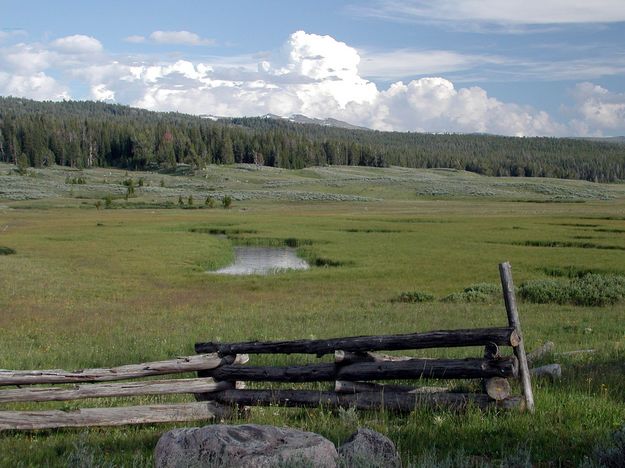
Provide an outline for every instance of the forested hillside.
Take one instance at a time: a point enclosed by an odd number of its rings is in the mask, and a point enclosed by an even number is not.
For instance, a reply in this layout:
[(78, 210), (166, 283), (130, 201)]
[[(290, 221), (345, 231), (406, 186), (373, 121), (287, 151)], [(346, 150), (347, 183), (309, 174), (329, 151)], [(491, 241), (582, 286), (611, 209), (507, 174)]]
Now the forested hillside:
[(239, 162), (291, 168), (330, 164), (380, 166), (397, 165), (411, 167), (448, 167), (497, 176), (533, 176), (583, 179), (594, 181), (613, 181), (625, 179), (625, 145), (592, 140), (555, 138), (521, 138), (486, 135), (405, 133), (344, 129), (319, 125), (299, 124), (280, 119), (254, 118), (222, 119), (218, 121), (176, 113), (158, 113), (123, 106), (92, 102), (39, 102), (17, 98), (0, 98), (0, 160), (24, 166), (42, 166), (54, 164), (78, 167), (108, 166), (132, 169), (154, 169), (172, 167), (179, 163), (201, 166), (211, 163), (223, 164)]

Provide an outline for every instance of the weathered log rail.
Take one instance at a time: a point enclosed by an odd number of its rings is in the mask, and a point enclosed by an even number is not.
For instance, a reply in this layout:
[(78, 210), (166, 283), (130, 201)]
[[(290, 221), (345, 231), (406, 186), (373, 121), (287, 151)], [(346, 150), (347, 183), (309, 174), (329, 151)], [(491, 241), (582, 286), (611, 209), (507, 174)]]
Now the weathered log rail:
[(401, 412), (409, 412), (420, 406), (427, 406), (437, 408), (463, 409), (469, 406), (476, 406), (480, 408), (498, 407), (504, 409), (520, 408), (523, 404), (521, 397), (513, 397), (498, 401), (494, 401), (484, 394), (458, 393), (449, 392), (419, 393), (376, 391), (370, 391), (351, 393), (343, 393), (299, 390), (226, 390), (215, 394), (215, 401), (225, 404), (236, 404), (249, 406), (260, 405), (279, 405), (295, 407), (303, 406), (310, 407), (320, 406), (333, 407), (353, 407), (357, 409), (368, 410), (383, 408), (390, 411)]
[[(125, 407), (87, 408), (71, 411), (18, 411), (0, 410), (0, 430), (21, 430), (63, 427), (102, 426), (226, 418), (231, 407), (261, 405), (351, 407), (364, 410), (383, 408), (390, 411), (409, 412), (420, 406), (460, 409), (470, 406), (507, 409), (515, 408), (533, 410), (528, 360), (524, 350), (509, 264), (501, 264), (500, 270), (508, 320), (508, 327), (432, 331), (397, 335), (365, 336), (312, 340), (228, 343), (205, 342), (194, 345), (198, 355), (117, 367), (79, 370), (0, 370), (0, 404), (8, 404), (149, 395), (193, 394), (199, 402)], [(304, 354), (322, 356), (334, 354), (334, 362), (283, 366), (248, 366), (249, 354)], [(480, 358), (434, 359), (384, 355), (375, 351), (416, 350), (481, 346)], [(483, 393), (456, 393), (447, 388), (383, 383), (377, 381), (416, 380), (423, 384), (422, 379), (481, 379)], [(298, 389), (244, 389), (245, 382), (278, 382), (282, 383), (333, 382), (328, 391)], [(135, 379), (196, 371), (198, 377), (140, 380)], [(520, 378), (524, 396), (511, 396), (510, 378)], [(505, 357), (500, 353), (502, 347), (511, 347), (514, 353)]]
[(87, 408), (70, 411), (53, 410), (47, 411), (0, 411), (0, 430), (25, 430), (73, 427), (104, 426), (116, 426), (132, 424), (163, 423), (213, 419), (227, 416), (227, 407), (211, 402), (179, 404), (97, 408)]
[(6, 390), (0, 391), (0, 403), (59, 401), (65, 401), (92, 398), (128, 397), (133, 396), (179, 394), (190, 393), (188, 394), (215, 392), (235, 388), (231, 382), (223, 381), (216, 381), (211, 378), (195, 378), (193, 379), (177, 379), (146, 381), (139, 381), (110, 384), (90, 384), (74, 385), (70, 387), (35, 387)]
[(517, 360), (513, 357), (493, 360), (479, 359), (410, 359), (394, 362), (364, 362), (349, 364), (343, 366), (333, 363), (312, 364), (300, 366), (289, 366), (281, 367), (261, 366), (257, 367), (236, 365), (228, 365), (218, 368), (211, 372), (212, 376), (218, 380), (234, 381), (239, 380), (259, 382), (316, 382), (342, 380), (421, 379), (425, 378), (446, 379), (464, 379), (498, 377), (518, 377), (518, 367)]
[(224, 343), (208, 342), (195, 344), (196, 353), (217, 353), (221, 356), (241, 354), (314, 354), (320, 357), (327, 354), (333, 354), (338, 350), (349, 352), (363, 352), (385, 350), (389, 351), (394, 350), (421, 349), (451, 347), (484, 346), (490, 343), (508, 346), (517, 346), (520, 340), (513, 326), (504, 328), (491, 328), (456, 330), (447, 330), (397, 335), (373, 336), (362, 336), (321, 340), (307, 340), (260, 342)]
[[(51, 370), (0, 370), (0, 386), (10, 385), (51, 384), (85, 382), (97, 382), (123, 380), (153, 376), (214, 369), (223, 365), (236, 363), (237, 357), (233, 356), (220, 357), (214, 354), (203, 354), (194, 356), (182, 357), (170, 360), (134, 364), (110, 368), (86, 369), (71, 371), (57, 369)], [(239, 356), (238, 363), (247, 363), (248, 356)]]

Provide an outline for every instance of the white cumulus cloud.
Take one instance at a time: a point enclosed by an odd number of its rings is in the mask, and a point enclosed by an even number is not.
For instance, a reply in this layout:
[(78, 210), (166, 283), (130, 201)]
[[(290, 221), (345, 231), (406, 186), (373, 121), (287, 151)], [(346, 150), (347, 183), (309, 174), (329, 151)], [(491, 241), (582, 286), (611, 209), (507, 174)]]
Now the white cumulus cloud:
[(91, 87), (91, 95), (95, 101), (115, 101), (115, 92), (109, 89), (103, 84), (96, 84)]
[(10, 74), (5, 72), (0, 72), (0, 95), (25, 97), (38, 100), (58, 100), (69, 99), (70, 95), (68, 89), (49, 76), (42, 72), (38, 72), (28, 76)]
[(572, 126), (576, 129), (578, 134), (585, 135), (596, 135), (611, 134), (615, 130), (622, 132), (625, 130), (625, 93), (613, 93), (606, 89), (598, 85), (588, 82), (584, 82), (576, 85), (572, 92), (572, 95), (575, 101), (575, 106), (571, 109), (574, 113), (575, 117), (572, 122)]
[(430, 77), (411, 81), (408, 83), (396, 82), (380, 93), (375, 103), (367, 109), (360, 106), (352, 108), (351, 121), (357, 122), (358, 115), (369, 115), (357, 123), (381, 130), (437, 132), (479, 132), (523, 136), (528, 135), (557, 135), (565, 133), (565, 127), (553, 121), (548, 114), (528, 107), (510, 103), (505, 103), (489, 96), (483, 88), (475, 87), (456, 89), (451, 81), (439, 77)]
[(54, 62), (55, 53), (35, 45), (21, 43), (4, 48), (0, 48), (0, 70), (16, 75), (24, 75), (33, 74), (48, 69)]
[(57, 39), (52, 42), (52, 46), (61, 53), (74, 54), (82, 54), (97, 53), (103, 50), (102, 44), (96, 39), (90, 36), (82, 35), (76, 35), (68, 36)]
[[(180, 31), (163, 31), (160, 30), (152, 32), (149, 36), (150, 40), (156, 43), (163, 44), (184, 45), (197, 46), (214, 44), (214, 40), (201, 37), (195, 33), (184, 30)], [(130, 36), (136, 39), (141, 36)]]

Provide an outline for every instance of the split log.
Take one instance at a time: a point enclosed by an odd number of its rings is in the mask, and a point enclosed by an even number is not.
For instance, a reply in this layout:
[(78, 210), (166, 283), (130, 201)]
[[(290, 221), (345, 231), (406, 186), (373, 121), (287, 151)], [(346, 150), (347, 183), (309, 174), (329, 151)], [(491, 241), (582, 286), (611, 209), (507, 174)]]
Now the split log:
[(518, 360), (519, 370), (519, 375), (522, 386), (522, 392), (525, 399), (527, 411), (534, 413), (534, 401), (527, 358), (522, 337), (520, 321), (517, 308), (516, 299), (510, 264), (506, 262), (499, 264), (500, 276), (507, 315), (509, 325), (514, 328), (519, 338), (519, 342), (513, 346), (514, 353)]
[(85, 369), (73, 371), (69, 371), (56, 369), (52, 370), (0, 370), (0, 385), (20, 385), (60, 383), (93, 382), (123, 380), (158, 375), (170, 374), (202, 370), (211, 369), (227, 364), (247, 362), (248, 356), (226, 356), (220, 357), (215, 354), (198, 355), (178, 358), (169, 360), (127, 365), (110, 368)]
[(347, 364), (359, 362), (397, 362), (409, 360), (414, 358), (403, 356), (393, 356), (382, 354), (367, 352), (352, 352), (341, 350), (337, 350), (334, 352), (335, 356), (335, 362), (341, 364)]
[(230, 408), (211, 402), (195, 403), (125, 407), (89, 408), (70, 411), (0, 411), (0, 430), (27, 430), (69, 427), (116, 426), (131, 424), (164, 423), (204, 420), (226, 417), (230, 412)]
[(510, 396), (511, 391), (511, 387), (507, 379), (498, 377), (488, 379), (483, 382), (483, 386), (486, 393), (492, 399), (497, 401), (504, 400)]
[(555, 345), (552, 341), (546, 341), (543, 345), (527, 354), (527, 359), (530, 364), (535, 361), (536, 361), (545, 356), (553, 352)]
[(531, 372), (534, 377), (548, 377), (552, 379), (552, 380), (556, 380), (560, 379), (562, 374), (562, 370), (560, 364), (551, 364), (531, 369)]
[(518, 397), (495, 402), (486, 395), (482, 394), (450, 393), (412, 394), (392, 392), (366, 392), (354, 394), (338, 394), (334, 392), (326, 392), (299, 390), (227, 390), (215, 394), (216, 401), (224, 404), (263, 405), (281, 405), (291, 407), (305, 406), (310, 407), (322, 406), (329, 407), (354, 407), (361, 410), (367, 410), (383, 408), (390, 411), (403, 412), (409, 412), (420, 406), (441, 407), (456, 409), (462, 409), (472, 405), (482, 408), (494, 407), (507, 409), (518, 408), (522, 403), (522, 399)]
[(414, 387), (402, 385), (384, 384), (380, 384), (369, 382), (355, 382), (339, 380), (335, 382), (335, 393), (346, 393), (381, 392), (415, 393), (437, 393), (449, 391), (449, 387), (432, 386)]
[(346, 380), (352, 381), (359, 380), (408, 379), (433, 378), (456, 379), (467, 378), (516, 377), (518, 370), (517, 360), (513, 356), (496, 360), (474, 359), (413, 359), (397, 362), (364, 362), (340, 366), (330, 363), (280, 367), (227, 365), (217, 368), (211, 372), (212, 377), (218, 380), (270, 381), (275, 382), (300, 382)]
[(217, 352), (220, 356), (246, 353), (253, 354), (273, 354), (277, 353), (290, 354), (294, 353), (324, 355), (333, 353), (337, 350), (356, 352), (388, 350), (418, 349), (471, 346), (483, 346), (491, 342), (501, 345), (514, 346), (520, 341), (513, 327), (506, 328), (493, 328), (454, 330), (447, 330), (398, 335), (370, 336), (362, 336), (321, 340), (299, 340), (291, 341), (224, 343), (211, 342), (203, 343), (196, 343), (195, 350), (199, 353), (208, 353)]
[(0, 391), (0, 403), (36, 401), (61, 401), (91, 398), (114, 397), (125, 397), (141, 395), (153, 395), (178, 394), (202, 392), (206, 393), (227, 390), (235, 386), (228, 382), (217, 382), (210, 378), (199, 378), (197, 379), (177, 379), (144, 381), (107, 384), (85, 384), (68, 387), (55, 387), (49, 388), (33, 387), (5, 390)]

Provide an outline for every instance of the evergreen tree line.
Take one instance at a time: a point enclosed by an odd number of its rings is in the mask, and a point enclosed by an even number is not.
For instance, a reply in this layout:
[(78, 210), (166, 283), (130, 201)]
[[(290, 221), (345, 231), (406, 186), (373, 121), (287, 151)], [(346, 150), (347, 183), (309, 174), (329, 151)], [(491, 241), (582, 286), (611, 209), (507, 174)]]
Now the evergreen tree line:
[(317, 165), (346, 165), (383, 166), (394, 165), (425, 168), (455, 168), (487, 175), (571, 178), (605, 182), (625, 179), (625, 145), (592, 140), (556, 138), (519, 138), (487, 135), (406, 133), (353, 130), (317, 125), (292, 123), (287, 120), (264, 118), (243, 118), (214, 120), (177, 113), (158, 113), (117, 105), (85, 101), (40, 102), (17, 98), (0, 98), (0, 160), (22, 166), (41, 167), (54, 164), (82, 168), (100, 166), (133, 169), (157, 169), (172, 168), (181, 163), (201, 167), (207, 164), (249, 163), (286, 168), (300, 168)]

